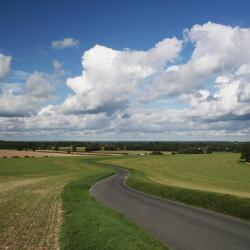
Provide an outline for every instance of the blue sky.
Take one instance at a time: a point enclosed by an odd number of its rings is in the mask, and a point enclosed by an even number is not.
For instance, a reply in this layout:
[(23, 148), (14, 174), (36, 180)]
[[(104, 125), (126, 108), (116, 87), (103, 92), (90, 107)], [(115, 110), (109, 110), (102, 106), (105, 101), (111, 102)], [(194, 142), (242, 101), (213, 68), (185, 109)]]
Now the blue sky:
[[(166, 37), (170, 37), (174, 36), (181, 37), (183, 29), (191, 27), (194, 24), (201, 24), (211, 21), (228, 25), (247, 27), (250, 25), (250, 20), (249, 15), (250, 5), (249, 1), (148, 1), (53, 1), (8, 1), (1, 1), (0, 29), (2, 34), (1, 39), (1, 50), (14, 56), (13, 67), (27, 71), (50, 71), (50, 61), (55, 58), (63, 61), (73, 74), (80, 73), (81, 69), (80, 61), (83, 51), (90, 48), (96, 44), (100, 44), (117, 49), (129, 48), (139, 50), (143, 50), (151, 48), (156, 42)], [(79, 47), (73, 50), (55, 51), (51, 50), (51, 41), (61, 39), (65, 37), (73, 37), (78, 39), (82, 42)]]
[[(249, 57), (242, 58), (240, 48), (248, 49), (250, 20), (249, 15), (250, 1), (71, 1), (1, 1), (0, 18), (0, 28), (1, 32), (0, 47), (0, 94), (0, 136), (4, 139), (51, 139), (60, 138), (64, 139), (97, 140), (132, 140), (130, 139), (146, 140), (154, 138), (158, 140), (198, 140), (219, 139), (242, 140), (250, 138), (248, 127), (248, 100), (249, 78), (248, 73)], [(52, 42), (59, 41), (61, 45), (66, 37), (71, 39), (71, 45), (56, 49)], [(48, 115), (61, 122), (61, 126), (55, 123), (51, 124), (45, 119)], [(193, 68), (205, 61), (204, 72)], [(150, 52), (159, 41), (163, 41), (158, 51)], [(87, 77), (80, 82), (75, 78), (82, 75), (82, 70)], [(237, 117), (225, 123), (224, 115)], [(214, 117), (208, 119), (216, 122), (208, 122), (205, 118), (214, 111)], [(244, 76), (237, 74), (241, 67), (244, 72)], [(197, 110), (197, 104), (204, 108), (202, 112)], [(227, 36), (233, 46), (226, 44)], [(223, 49), (216, 52), (216, 44)], [(213, 60), (218, 60), (218, 65), (213, 65)], [(141, 58), (140, 52), (148, 53)], [(222, 37), (217, 37), (217, 29)], [(152, 124), (144, 125), (152, 119)], [(84, 62), (82, 67), (82, 59), (84, 51)], [(245, 96), (238, 96), (243, 91)], [(231, 37), (238, 37), (239, 41)], [(238, 59), (233, 62), (232, 57)], [(172, 126), (178, 124), (174, 130)], [(114, 60), (111, 66), (110, 59)]]

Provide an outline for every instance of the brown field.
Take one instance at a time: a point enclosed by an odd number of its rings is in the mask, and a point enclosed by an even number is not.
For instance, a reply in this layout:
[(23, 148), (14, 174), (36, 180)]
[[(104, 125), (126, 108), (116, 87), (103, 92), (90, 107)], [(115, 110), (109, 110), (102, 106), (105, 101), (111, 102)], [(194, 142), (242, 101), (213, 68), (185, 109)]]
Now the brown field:
[(61, 195), (64, 185), (87, 172), (88, 168), (85, 167), (79, 157), (47, 157), (49, 158), (35, 157), (37, 158), (0, 159), (0, 250), (7, 249), (22, 249), (29, 250), (34, 249), (39, 250), (60, 249), (60, 230), (62, 222), (62, 208)]
[(45, 152), (39, 151), (28, 151), (10, 150), (0, 150), (0, 158), (7, 157), (7, 158), (20, 157), (42, 157), (49, 156), (47, 157), (54, 156), (52, 157), (70, 156), (74, 156), (74, 155), (66, 153), (61, 152), (57, 152), (59, 153), (52, 151), (54, 152), (44, 151)]

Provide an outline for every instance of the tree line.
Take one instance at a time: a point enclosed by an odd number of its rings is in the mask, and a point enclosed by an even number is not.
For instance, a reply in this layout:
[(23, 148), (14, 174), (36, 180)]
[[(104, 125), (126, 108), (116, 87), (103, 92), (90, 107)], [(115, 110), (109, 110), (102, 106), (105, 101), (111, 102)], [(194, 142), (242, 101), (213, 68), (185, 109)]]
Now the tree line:
[(77, 147), (85, 147), (85, 151), (89, 152), (93, 151), (102, 150), (113, 151), (126, 150), (159, 151), (167, 151), (183, 153), (210, 153), (215, 151), (228, 152), (241, 152), (243, 147), (244, 143), (240, 142), (204, 142), (180, 141), (176, 142), (172, 141), (139, 141), (111, 142), (113, 141), (105, 142), (69, 141), (5, 141), (1, 140), (0, 143), (0, 149), (6, 149), (29, 150), (59, 150), (60, 147), (72, 147), (71, 151), (76, 151)]

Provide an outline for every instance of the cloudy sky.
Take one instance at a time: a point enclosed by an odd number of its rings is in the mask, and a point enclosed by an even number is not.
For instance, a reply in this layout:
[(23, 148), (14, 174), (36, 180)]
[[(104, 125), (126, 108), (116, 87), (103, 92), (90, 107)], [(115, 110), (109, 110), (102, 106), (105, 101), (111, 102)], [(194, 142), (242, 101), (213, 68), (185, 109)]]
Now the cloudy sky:
[(1, 2), (0, 29), (0, 139), (23, 140), (250, 140), (250, 19), (249, 15), (250, 5), (249, 1), (209, 1), (205, 4), (198, 1), (62, 1), (3, 1)]

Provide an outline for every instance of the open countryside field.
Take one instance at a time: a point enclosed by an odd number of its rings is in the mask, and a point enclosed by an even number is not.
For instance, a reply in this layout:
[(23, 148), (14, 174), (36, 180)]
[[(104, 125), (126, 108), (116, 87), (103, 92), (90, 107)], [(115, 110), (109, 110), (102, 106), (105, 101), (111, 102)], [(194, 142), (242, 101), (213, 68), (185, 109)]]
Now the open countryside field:
[(235, 153), (215, 153), (204, 155), (196, 154), (180, 154), (164, 156), (151, 156), (141, 157), (115, 158), (104, 161), (107, 162), (143, 172), (148, 178), (154, 182), (166, 185), (215, 192), (229, 194), (250, 198), (250, 165), (240, 161), (240, 155)]
[(100, 162), (117, 165), (128, 168), (132, 170), (132, 174), (127, 181), (128, 185), (141, 191), (191, 205), (196, 206), (248, 220), (250, 220), (250, 165), (245, 162), (240, 162), (240, 154), (232, 153), (215, 153), (206, 155), (194, 154), (180, 154), (164, 156), (148, 156), (126, 157), (100, 160)]
[(117, 213), (96, 202), (89, 195), (89, 187), (102, 178), (113, 173), (111, 169), (98, 167), (83, 160), (85, 158), (79, 157), (58, 157), (56, 158), (34, 158), (0, 159), (0, 249), (126, 249), (146, 249), (166, 249), (163, 245), (145, 232), (129, 222)]
[(47, 152), (35, 151), (29, 151), (11, 150), (0, 150), (0, 158), (7, 157), (7, 158), (20, 157), (49, 157), (53, 156), (57, 157), (68, 156), (73, 156), (72, 154), (68, 154), (60, 152), (53, 152), (45, 151)]

